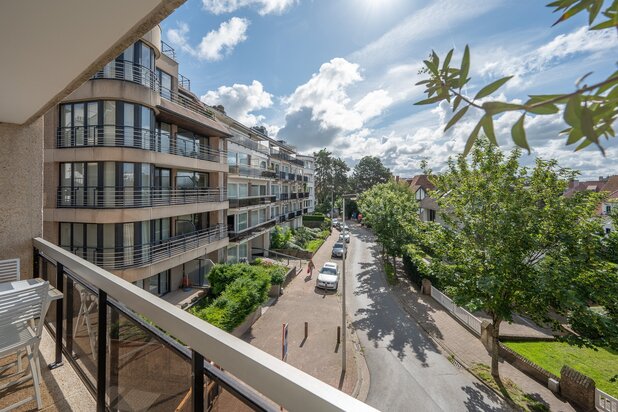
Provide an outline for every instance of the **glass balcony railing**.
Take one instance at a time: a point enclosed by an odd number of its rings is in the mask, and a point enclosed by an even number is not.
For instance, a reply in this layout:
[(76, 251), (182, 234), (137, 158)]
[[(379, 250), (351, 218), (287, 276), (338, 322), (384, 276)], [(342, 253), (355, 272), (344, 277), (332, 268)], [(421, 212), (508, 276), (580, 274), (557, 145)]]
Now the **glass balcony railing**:
[(122, 80), (140, 84), (149, 88), (154, 91), (157, 91), (159, 87), (158, 78), (155, 72), (149, 68), (127, 60), (114, 60), (103, 67), (102, 69), (95, 73), (92, 79), (109, 79)]
[(276, 177), (276, 173), (272, 171), (265, 169), (252, 167), (247, 165), (229, 165), (229, 173), (235, 175), (245, 177), (264, 178), (273, 179)]
[(215, 242), (224, 239), (228, 236), (227, 231), (227, 225), (219, 224), (208, 228), (176, 236), (157, 242), (128, 246), (104, 248), (90, 247), (74, 247), (70, 251), (76, 255), (106, 269), (119, 270), (150, 265)]
[(118, 147), (139, 149), (171, 154), (219, 163), (227, 157), (228, 152), (202, 144), (197, 141), (190, 143), (178, 140), (166, 133), (157, 132), (153, 130), (128, 126), (104, 125), (95, 125), (91, 126), (59, 127), (57, 131), (56, 148), (103, 147)]
[(270, 219), (259, 223), (245, 229), (239, 230), (234, 229), (233, 225), (228, 225), (228, 230), (230, 241), (237, 242), (242, 240), (256, 235), (272, 227), (277, 223), (275, 218)]
[(170, 46), (170, 45), (163, 41), (161, 41), (161, 52), (173, 60), (177, 60), (176, 59), (175, 49)]
[(269, 149), (268, 147), (257, 142), (247, 137), (239, 135), (233, 134), (229, 139), (229, 141), (261, 153), (269, 154)]
[(276, 195), (270, 195), (266, 196), (253, 196), (242, 198), (229, 198), (229, 208), (237, 208), (253, 206), (266, 205), (272, 203), (276, 201)]
[(78, 372), (78, 376), (92, 393), (97, 403), (97, 410), (204, 411), (230, 410), (239, 411), (278, 411), (283, 409), (298, 411), (374, 411), (376, 410), (319, 380), (227, 333), (103, 269), (97, 267), (41, 238), (35, 238), (34, 243), (33, 275), (47, 280), (62, 293), (63, 299), (57, 300), (48, 311), (46, 325), (55, 342), (57, 362), (68, 361)]
[(271, 150), (271, 156), (274, 158), (286, 161), (294, 164), (300, 166), (304, 166), (304, 162), (300, 160), (297, 159), (289, 154), (277, 151)]
[(189, 110), (204, 116), (214, 121), (215, 117), (214, 112), (211, 110), (204, 104), (198, 100), (193, 99), (184, 94), (159, 85), (159, 90), (161, 97), (165, 99), (173, 102)]
[(111, 208), (144, 208), (215, 202), (223, 202), (227, 200), (227, 191), (223, 188), (210, 189), (206, 188), (171, 189), (144, 187), (129, 187), (125, 188), (109, 187), (66, 187), (60, 186), (57, 191), (57, 208)]

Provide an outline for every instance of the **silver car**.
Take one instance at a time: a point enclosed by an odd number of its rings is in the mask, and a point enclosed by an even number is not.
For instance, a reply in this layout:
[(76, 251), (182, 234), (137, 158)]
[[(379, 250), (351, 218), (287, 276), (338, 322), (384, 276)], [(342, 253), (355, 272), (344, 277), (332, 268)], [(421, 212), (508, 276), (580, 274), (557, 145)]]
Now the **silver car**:
[(319, 288), (337, 290), (338, 286), (339, 276), (339, 272), (337, 264), (333, 262), (326, 262), (320, 271), (317, 278), (316, 283), (316, 287)]
[(343, 257), (344, 245), (342, 242), (336, 242), (333, 247), (331, 256), (333, 257), (337, 257), (341, 258)]

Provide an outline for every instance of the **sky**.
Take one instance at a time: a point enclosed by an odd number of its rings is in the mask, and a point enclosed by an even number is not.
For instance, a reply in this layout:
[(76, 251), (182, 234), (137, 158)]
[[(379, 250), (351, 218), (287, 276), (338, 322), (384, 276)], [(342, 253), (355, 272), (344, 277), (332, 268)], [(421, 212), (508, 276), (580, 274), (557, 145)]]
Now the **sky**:
[[(505, 86), (488, 98), (524, 102), (529, 94), (548, 94), (574, 91), (576, 81), (587, 72), (594, 72), (585, 80), (590, 84), (615, 72), (618, 59), (618, 36), (614, 30), (588, 31), (585, 13), (552, 28), (557, 16), (539, 0), (189, 0), (162, 22), (162, 39), (174, 47), (181, 74), (191, 79), (191, 90), (207, 104), (224, 106), (227, 114), (248, 126), (264, 125), (272, 137), (283, 140), (307, 155), (324, 147), (353, 166), (365, 155), (378, 156), (394, 174), (406, 177), (418, 174), (422, 159), (435, 171), (443, 170), (448, 159), (462, 152), (468, 135), (481, 115), (472, 110), (454, 127), (444, 134), (443, 129), (452, 114), (449, 104), (414, 106), (425, 97), (422, 87), (414, 84), (427, 76), (419, 73), (423, 61), (434, 49), (441, 57), (454, 47), (453, 64), (458, 66), (466, 44), (471, 48), (471, 80), (464, 91), (473, 96), (480, 88), (494, 80), (509, 75), (515, 75)], [(522, 155), (521, 164), (532, 165), (536, 157), (558, 160), (561, 166), (580, 170), (582, 179), (617, 173), (618, 139), (605, 142), (605, 156), (593, 146), (574, 153), (575, 146), (566, 146), (566, 137), (559, 134), (566, 126), (559, 114), (549, 116), (531, 116), (525, 120), (532, 153)], [(494, 119), (497, 138), (503, 150), (513, 149), (509, 131), (517, 119), (517, 113), (507, 113)]]

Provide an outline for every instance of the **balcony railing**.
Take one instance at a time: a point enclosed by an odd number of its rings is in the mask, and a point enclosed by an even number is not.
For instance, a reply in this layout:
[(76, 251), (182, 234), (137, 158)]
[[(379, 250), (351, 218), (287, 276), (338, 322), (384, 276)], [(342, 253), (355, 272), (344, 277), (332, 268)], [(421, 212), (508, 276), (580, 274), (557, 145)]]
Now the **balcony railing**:
[(287, 214), (287, 219), (292, 219), (296, 216), (295, 212), (291, 212)]
[(245, 136), (233, 134), (228, 140), (232, 142), (241, 145), (245, 147), (265, 154), (269, 154), (269, 148)]
[(306, 208), (304, 208), (302, 212), (304, 213), (302, 214), (307, 214), (308, 213), (308, 209)]
[(282, 215), (280, 215), (277, 220), (278, 223), (282, 223), (286, 221), (286, 217), (288, 217), (284, 214)]
[(297, 199), (297, 193), (295, 192), (291, 192), (290, 195), (290, 199)]
[(271, 219), (257, 224), (251, 227), (241, 230), (235, 231), (233, 225), (228, 225), (228, 230), (230, 241), (234, 241), (236, 242), (257, 235), (262, 232), (272, 227), (277, 223), (275, 218), (271, 218)]
[(246, 177), (273, 179), (276, 177), (276, 173), (272, 171), (264, 169), (258, 168), (253, 167), (245, 165), (229, 165), (229, 173), (235, 175)]
[(172, 90), (162, 86), (159, 86), (160, 92), (161, 97), (165, 99), (173, 102), (187, 109), (202, 115), (210, 119), (214, 120), (215, 118), (214, 113), (209, 109), (202, 103), (188, 97), (181, 93)]
[(178, 83), (179, 87), (181, 87), (186, 90), (189, 91), (191, 90), (190, 83), (190, 79), (186, 77), (181, 74), (179, 74), (178, 77)]
[(161, 52), (165, 55), (169, 57), (173, 60), (176, 60), (175, 49), (170, 46), (170, 45), (163, 41), (161, 41)]
[(92, 392), (97, 403), (97, 410), (155, 410), (174, 411), (238, 410), (278, 411), (280, 407), (296, 411), (374, 411), (374, 409), (315, 378), (126, 281), (40, 238), (34, 239), (33, 275), (47, 280), (64, 295), (50, 310), (46, 323), (57, 344), (56, 360), (62, 362), (62, 355), (78, 371), (78, 375)]
[(106, 269), (118, 270), (137, 267), (141, 267), (159, 262), (180, 254), (223, 239), (227, 238), (227, 225), (220, 224), (202, 230), (175, 236), (159, 242), (130, 246), (111, 248), (81, 247), (75, 247), (70, 251), (78, 256)]
[(287, 193), (280, 193), (279, 196), (279, 200), (283, 201), (288, 200), (289, 200), (289, 194)]
[(57, 191), (57, 208), (140, 208), (155, 207), (213, 202), (223, 202), (227, 200), (227, 192), (225, 188), (209, 189), (192, 188), (184, 189), (173, 189), (142, 187), (129, 187), (125, 188), (109, 187), (68, 187), (60, 186)]
[(95, 73), (92, 79), (109, 79), (122, 80), (140, 84), (149, 88), (154, 91), (157, 91), (159, 87), (158, 78), (155, 72), (149, 68), (127, 60), (114, 60), (103, 67), (102, 69)]
[(119, 147), (139, 149), (171, 154), (219, 163), (228, 156), (225, 151), (196, 143), (190, 144), (183, 141), (177, 141), (167, 134), (147, 129), (126, 126), (106, 125), (92, 125), (94, 126), (59, 127), (57, 131), (57, 148), (89, 147)]
[(290, 155), (286, 153), (271, 150), (271, 156), (274, 158), (286, 161), (300, 166), (304, 166), (304, 162), (295, 158)]
[(310, 196), (310, 192), (304, 192), (304, 196), (305, 198), (309, 198)]
[(303, 180), (304, 182), (308, 182), (309, 179), (308, 176), (303, 176)]
[(302, 210), (298, 210), (295, 212), (296, 216), (301, 216), (302, 214)]
[(229, 208), (237, 208), (253, 206), (266, 205), (276, 201), (276, 196), (272, 195), (273, 196), (254, 196), (243, 198), (229, 198)]

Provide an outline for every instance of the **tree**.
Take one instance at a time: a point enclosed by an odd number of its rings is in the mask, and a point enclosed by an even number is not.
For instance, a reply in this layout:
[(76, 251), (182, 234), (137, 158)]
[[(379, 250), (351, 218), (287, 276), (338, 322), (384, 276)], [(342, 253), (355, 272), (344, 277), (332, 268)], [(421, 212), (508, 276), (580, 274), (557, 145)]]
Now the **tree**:
[[(442, 61), (433, 50), (428, 60), (424, 60), (425, 67), (420, 71), (429, 74), (429, 78), (420, 81), (416, 85), (424, 85), (427, 98), (414, 104), (420, 105), (437, 103), (446, 100), (451, 106), (453, 115), (446, 125), (446, 131), (464, 117), (471, 107), (484, 113), (468, 138), (464, 153), (467, 154), (482, 130), (492, 144), (497, 145), (493, 123), (494, 117), (505, 112), (514, 111), (522, 113), (511, 129), (512, 140), (518, 146), (530, 151), (525, 132), (525, 119), (531, 115), (539, 116), (556, 114), (562, 111), (564, 119), (568, 126), (562, 133), (568, 135), (567, 145), (581, 142), (575, 150), (580, 150), (594, 143), (603, 152), (601, 137), (615, 137), (614, 125), (618, 117), (618, 70), (602, 81), (590, 85), (585, 80), (591, 73), (586, 74), (577, 81), (575, 90), (565, 93), (546, 95), (530, 95), (526, 103), (512, 103), (500, 101), (480, 101), (496, 91), (513, 77), (508, 76), (493, 82), (480, 89), (473, 97), (466, 95), (463, 88), (472, 80), (468, 77), (470, 65), (470, 50), (466, 45), (460, 67), (450, 66), (454, 49), (450, 50)], [(565, 21), (583, 11), (588, 13), (590, 30), (618, 30), (618, 0), (556, 0), (547, 5), (562, 14), (555, 24)]]
[(526, 315), (539, 323), (549, 323), (559, 327), (556, 315), (566, 318), (572, 323), (590, 323), (590, 328), (607, 343), (615, 336), (617, 318), (602, 317), (588, 306), (590, 301), (609, 301), (600, 290), (593, 290), (589, 284), (597, 282), (593, 289), (599, 289), (611, 279), (610, 272), (597, 257), (598, 234), (601, 228), (594, 211), (604, 195), (595, 192), (579, 193), (571, 198), (562, 195), (576, 172), (559, 167), (555, 161), (537, 160), (532, 171), (518, 165), (521, 152), (518, 148), (506, 156), (486, 139), (481, 139), (474, 145), (470, 162), (461, 154), (456, 161), (450, 160), (446, 174), (430, 176), (437, 187), (432, 194), (442, 211), (444, 226), (430, 223), (426, 231), (419, 233), (417, 244), (409, 246), (414, 256), (420, 246), (431, 254), (430, 262), (419, 262), (446, 287), (446, 293), (458, 304), (473, 310), (482, 310), (490, 316), (492, 328), (492, 374), (499, 383), (498, 356), (498, 339), (501, 322), (511, 320), (515, 313)]
[(379, 157), (375, 156), (365, 156), (355, 165), (352, 175), (352, 184), (354, 188), (353, 190), (358, 193), (362, 193), (377, 184), (386, 183), (392, 176), (390, 170), (383, 165)]
[(418, 207), (413, 194), (406, 184), (391, 181), (387, 183), (377, 184), (360, 195), (358, 202), (359, 209), (363, 215), (363, 221), (369, 224), (378, 241), (383, 247), (386, 254), (392, 258), (393, 266), (396, 271), (396, 257), (401, 256), (405, 246), (413, 241), (416, 232), (421, 224), (418, 214)]
[(314, 154), (315, 160), (315, 189), (317, 202), (322, 205), (329, 204), (328, 210), (334, 206), (330, 198), (334, 195), (340, 194), (347, 190), (348, 186), (348, 176), (349, 168), (343, 159), (333, 157), (332, 153), (328, 151), (325, 148)]

